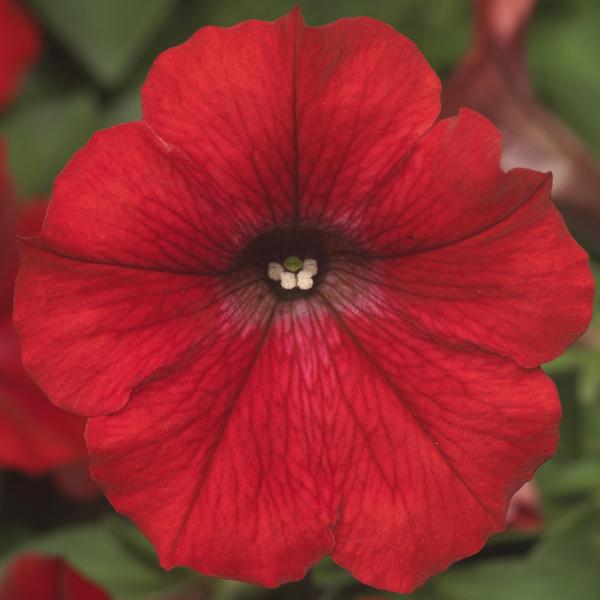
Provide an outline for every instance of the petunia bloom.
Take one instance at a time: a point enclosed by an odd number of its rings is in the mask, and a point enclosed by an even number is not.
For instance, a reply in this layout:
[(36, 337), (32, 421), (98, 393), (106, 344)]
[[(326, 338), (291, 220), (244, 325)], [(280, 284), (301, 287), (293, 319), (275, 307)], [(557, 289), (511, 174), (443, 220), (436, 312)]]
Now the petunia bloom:
[(34, 554), (23, 554), (14, 559), (8, 568), (0, 585), (0, 600), (109, 600), (109, 596), (101, 589), (93, 583), (83, 577), (61, 558)]
[(39, 55), (41, 45), (38, 30), (31, 18), (16, 0), (0, 0), (0, 108), (9, 103), (14, 97), (20, 85), (24, 72)]
[[(46, 208), (46, 201), (33, 202), (25, 207), (17, 207), (4, 167), (3, 150), (0, 146), (0, 466), (18, 470), (33, 475), (43, 474), (59, 469), (71, 469), (87, 460), (87, 452), (83, 436), (85, 424), (85, 419), (56, 408), (27, 374), (21, 362), (19, 342), (11, 320), (15, 279), (18, 265), (17, 235), (35, 235), (39, 232)], [(81, 497), (83, 488), (86, 497), (90, 497), (88, 477), (85, 489), (80, 485), (70, 487)]]
[(207, 27), (157, 59), (142, 90), (143, 120), (97, 133), (58, 178), (41, 236), (24, 244), (15, 315), (28, 368), (56, 404), (89, 417), (86, 436), (94, 475), (117, 510), (131, 517), (156, 546), (163, 567), (185, 564), (202, 572), (274, 586), (300, 577), (327, 553), (366, 584), (407, 592), (455, 560), (478, 551), (488, 536), (503, 528), (510, 496), (555, 449), (560, 408), (554, 385), (537, 366), (561, 353), (588, 326), (593, 292), (587, 257), (571, 237), (550, 200), (551, 176), (520, 168), (505, 174), (500, 168), (501, 137), (486, 119), (469, 110), (438, 122), (440, 82), (414, 44), (385, 24), (368, 18), (344, 19), (321, 28), (305, 27), (298, 10), (272, 23), (249, 21), (229, 29)]

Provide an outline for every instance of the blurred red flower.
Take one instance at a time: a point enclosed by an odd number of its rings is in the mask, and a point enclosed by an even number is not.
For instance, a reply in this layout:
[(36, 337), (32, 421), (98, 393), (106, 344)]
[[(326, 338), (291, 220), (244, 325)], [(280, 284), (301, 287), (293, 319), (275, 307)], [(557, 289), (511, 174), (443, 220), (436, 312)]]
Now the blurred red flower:
[(553, 172), (554, 180), (553, 197), (558, 206), (584, 218), (585, 224), (600, 229), (600, 170), (594, 158), (579, 139), (559, 118), (540, 103), (535, 95), (527, 68), (525, 54), (528, 27), (537, 0), (474, 0), (475, 26), (473, 45), (455, 72), (443, 86), (443, 114), (450, 115), (465, 106), (475, 109), (487, 116), (497, 125), (504, 137), (503, 168), (511, 168), (518, 165)]
[(14, 286), (18, 263), (17, 241), (16, 234), (35, 235), (40, 231), (47, 203), (40, 200), (19, 208), (14, 200), (4, 166), (4, 151), (0, 148), (0, 269), (0, 465), (32, 474), (42, 474), (86, 459), (87, 453), (83, 437), (85, 419), (58, 409), (50, 403), (44, 393), (33, 383), (21, 364), (19, 343), (11, 321)]
[(15, 95), (20, 85), (24, 72), (37, 58), (40, 52), (41, 43), (38, 30), (28, 13), (21, 7), (20, 3), (13, 0), (0, 0), (0, 108), (9, 103)]
[(57, 405), (91, 417), (87, 432), (93, 472), (116, 509), (130, 516), (155, 544), (164, 567), (185, 564), (201, 571), (273, 586), (300, 577), (326, 553), (365, 583), (406, 592), (459, 558), (477, 551), (491, 533), (503, 529), (509, 498), (555, 450), (560, 407), (554, 386), (537, 365), (558, 355), (585, 329), (590, 319), (593, 289), (588, 262), (550, 201), (550, 176), (524, 169), (501, 172), (501, 138), (489, 121), (468, 110), (438, 123), (439, 81), (415, 46), (387, 25), (367, 18), (345, 19), (321, 28), (306, 27), (297, 11), (273, 23), (250, 21), (229, 29), (208, 27), (158, 58), (143, 89), (144, 120), (97, 133), (58, 178), (41, 237), (25, 243), (15, 316), (21, 333), (26, 364)]
[(524, 484), (514, 495), (511, 500), (508, 511), (506, 521), (507, 528), (519, 531), (534, 531), (542, 528), (544, 524), (544, 517), (542, 509), (540, 494), (535, 482), (533, 480)]
[(8, 568), (0, 585), (0, 600), (109, 600), (109, 596), (104, 591), (88, 580), (83, 577), (61, 558), (45, 556), (36, 554), (23, 554), (14, 559)]

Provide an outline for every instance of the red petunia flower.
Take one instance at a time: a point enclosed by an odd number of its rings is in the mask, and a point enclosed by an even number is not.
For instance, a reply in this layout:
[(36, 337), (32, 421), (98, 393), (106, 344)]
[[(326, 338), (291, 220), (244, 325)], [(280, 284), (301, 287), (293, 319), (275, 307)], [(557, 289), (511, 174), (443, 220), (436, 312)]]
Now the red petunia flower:
[(109, 600), (109, 596), (95, 584), (84, 578), (61, 558), (45, 556), (34, 554), (24, 554), (17, 557), (9, 566), (3, 580), (0, 584), (0, 600)]
[(41, 43), (38, 30), (28, 14), (15, 0), (0, 0), (0, 107), (9, 103), (13, 98), (19, 88), (24, 71), (36, 60), (40, 52)]
[(273, 23), (250, 21), (229, 29), (207, 27), (157, 60), (143, 89), (144, 120), (97, 133), (58, 178), (41, 237), (26, 242), (15, 311), (27, 366), (57, 405), (88, 416), (87, 440), (93, 461), (92, 472), (117, 510), (131, 517), (155, 545), (164, 567), (185, 564), (206, 573), (273, 585), (300, 577), (326, 553), (365, 583), (400, 591), (409, 590), (460, 557), (476, 552), (490, 534), (503, 528), (509, 498), (555, 449), (560, 408), (554, 386), (537, 365), (558, 355), (588, 326), (593, 292), (588, 262), (550, 201), (550, 176), (520, 168), (504, 174), (499, 167), (501, 140), (493, 125), (471, 110), (437, 123), (440, 82), (414, 45), (387, 25), (367, 18), (341, 20), (322, 28), (306, 27), (296, 11)]
[(33, 202), (25, 208), (18, 208), (11, 198), (10, 186), (5, 174), (2, 148), (0, 147), (0, 375), (0, 465), (32, 474), (40, 474), (86, 460), (87, 451), (83, 437), (85, 419), (56, 408), (30, 378), (22, 366), (18, 340), (11, 319), (14, 284), (18, 263), (16, 231), (23, 235), (36, 235), (40, 230), (46, 207), (46, 201)]

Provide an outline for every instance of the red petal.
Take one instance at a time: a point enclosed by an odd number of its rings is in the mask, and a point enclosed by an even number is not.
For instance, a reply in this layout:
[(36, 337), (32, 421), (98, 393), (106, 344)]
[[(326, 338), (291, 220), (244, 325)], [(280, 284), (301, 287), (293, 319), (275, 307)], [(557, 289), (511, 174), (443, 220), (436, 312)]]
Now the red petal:
[(214, 272), (230, 266), (234, 256), (261, 229), (264, 219), (260, 212), (234, 205), (223, 208), (215, 197), (224, 190), (216, 190), (203, 177), (200, 165), (191, 164), (181, 153), (160, 141), (144, 123), (131, 123), (97, 133), (83, 150), (77, 153), (56, 181), (52, 199), (44, 225), (41, 245), (50, 246), (61, 254), (88, 261), (178, 272)]
[(118, 410), (125, 405), (133, 388), (141, 384), (145, 378), (180, 361), (191, 348), (207, 337), (207, 332), (226, 326), (233, 310), (247, 317), (248, 310), (256, 310), (256, 301), (249, 309), (240, 295), (253, 284), (254, 280), (229, 283), (209, 276), (179, 274), (79, 261), (63, 257), (31, 244), (24, 244), (14, 318), (25, 344), (23, 360), (42, 387), (57, 405), (85, 415), (104, 414)]
[[(18, 302), (14, 317), (24, 343), (23, 360), (36, 379), (57, 405), (86, 415), (105, 414), (123, 407), (132, 389), (157, 370), (171, 365), (205, 334), (203, 329), (226, 318), (234, 300), (226, 297), (251, 285), (253, 281), (224, 283), (201, 272), (229, 268), (237, 251), (245, 246), (254, 218), (242, 208), (223, 213), (209, 200), (186, 159), (163, 145), (144, 124), (129, 124), (99, 133), (73, 160), (58, 179), (41, 238), (23, 245), (22, 269), (17, 291)], [(68, 356), (54, 350), (58, 341), (68, 349)]]
[(309, 223), (320, 223), (324, 215), (329, 221), (335, 213), (346, 217), (353, 206), (386, 179), (418, 138), (432, 125), (439, 112), (440, 81), (415, 45), (387, 24), (367, 18), (341, 19), (325, 27), (299, 29), (296, 67), (296, 100), (298, 192), (300, 199), (299, 215)]
[[(324, 450), (319, 423), (321, 391), (303, 377), (316, 381), (321, 366), (297, 344), (289, 320), (277, 320), (269, 331), (269, 319), (265, 318), (261, 328), (242, 335), (243, 323), (236, 323), (226, 335), (210, 336), (198, 349), (193, 361), (138, 389), (122, 412), (89, 420), (87, 437), (92, 456), (92, 473), (116, 508), (131, 517), (156, 546), (163, 566), (189, 565), (208, 575), (222, 575), (271, 586), (302, 577), (310, 566), (333, 548), (333, 538), (328, 526), (332, 518), (322, 500), (332, 492), (314, 477)], [(307, 305), (286, 304), (289, 312), (308, 310)]]
[(481, 352), (439, 347), (400, 323), (374, 334), (369, 316), (348, 319), (361, 341), (329, 315), (324, 305), (300, 302), (280, 304), (266, 337), (239, 338), (234, 331), (206, 354), (200, 350), (195, 362), (137, 390), (126, 407), (117, 414), (89, 420), (87, 436), (93, 458), (93, 473), (117, 509), (132, 517), (157, 547), (163, 566), (189, 565), (207, 574), (248, 580), (270, 586), (301, 577), (309, 566), (328, 552), (366, 583), (405, 592), (454, 560), (478, 550), (489, 534), (503, 527), (509, 498), (536, 466), (554, 451), (560, 408), (553, 385), (539, 370), (527, 371), (506, 360)]
[[(372, 254), (399, 254), (444, 245), (469, 236), (493, 224), (514, 210), (522, 198), (504, 195), (498, 197), (497, 190), (502, 181), (503, 173), (500, 168), (501, 138), (498, 132), (487, 119), (470, 110), (462, 110), (457, 117), (438, 122), (415, 145), (409, 157), (394, 170), (383, 184), (376, 187), (358, 203), (339, 215), (338, 221), (329, 219), (327, 225), (341, 227)], [(539, 184), (533, 175), (533, 185)]]
[(93, 583), (83, 577), (66, 563), (62, 558), (46, 557), (35, 554), (24, 554), (15, 559), (8, 568), (0, 588), (0, 599), (5, 600), (110, 600), (108, 595)]
[(21, 81), (24, 71), (37, 57), (40, 51), (40, 42), (38, 30), (29, 16), (18, 3), (12, 0), (1, 0), (0, 5), (0, 108), (12, 100)]
[[(591, 318), (594, 287), (587, 256), (571, 237), (559, 214), (550, 201), (550, 181), (531, 171), (515, 170), (507, 175), (495, 195), (502, 204), (521, 205), (506, 218), (475, 235), (453, 244), (395, 259), (376, 261), (372, 276), (381, 282), (386, 305), (415, 322), (438, 339), (450, 343), (466, 342), (512, 358), (525, 367), (533, 367), (554, 358), (586, 330)], [(537, 191), (531, 184), (537, 182)]]
[(162, 54), (152, 69), (143, 93), (144, 117), (159, 136), (189, 153), (215, 190), (226, 190), (228, 196), (215, 198), (226, 210), (229, 205), (259, 207), (270, 212), (273, 224), (289, 219), (292, 199), (297, 214), (316, 222), (324, 210), (344, 210), (350, 200), (361, 197), (397, 163), (416, 139), (432, 124), (439, 110), (439, 80), (413, 44), (384, 23), (365, 18), (341, 20), (321, 28), (305, 27), (298, 10), (272, 23), (249, 21), (228, 29), (204, 27), (186, 43)]
[[(346, 443), (353, 448), (347, 464), (348, 479), (342, 490), (341, 518), (334, 531), (337, 543), (333, 558), (363, 582), (405, 593), (458, 559), (479, 550), (489, 535), (503, 528), (509, 500), (516, 489), (532, 475), (534, 469), (553, 453), (557, 442), (560, 405), (553, 383), (539, 369), (528, 371), (505, 359), (473, 349), (440, 345), (406, 323), (389, 308), (372, 301), (370, 308), (341, 314), (331, 303), (344, 332), (339, 346), (330, 347), (330, 355), (341, 370), (339, 380), (357, 432)], [(364, 398), (356, 390), (369, 390)], [(362, 435), (362, 448), (356, 446)], [(353, 342), (352, 350), (344, 353)]]
[[(21, 363), (19, 343), (10, 319), (17, 261), (15, 226), (22, 232), (36, 233), (40, 227), (45, 209), (45, 202), (36, 202), (25, 207), (15, 216), (16, 205), (0, 205), (3, 212), (1, 224), (3, 230), (0, 234), (0, 258), (3, 262), (0, 274), (0, 286), (2, 293), (0, 300), (0, 463), (3, 467), (20, 470), (30, 474), (42, 474), (60, 466), (87, 459), (87, 452), (83, 437), (85, 421), (76, 416), (57, 409), (27, 375)], [(8, 188), (0, 188), (0, 195)]]
[(19, 209), (18, 219), (16, 225), (17, 235), (25, 237), (32, 236), (36, 236), (40, 233), (47, 209), (48, 205), (47, 199), (39, 198), (40, 199), (28, 200), (26, 204), (21, 205)]
[(500, 139), (494, 127), (485, 118), (465, 109), (457, 117), (440, 122), (420, 140), (389, 186), (376, 192), (376, 198), (369, 198), (363, 210), (345, 215), (347, 234), (358, 240), (377, 258), (370, 277), (386, 290), (386, 302), (433, 334), (452, 343), (468, 342), (513, 358), (525, 367), (533, 367), (556, 357), (586, 329), (589, 324), (594, 290), (587, 255), (573, 240), (550, 200), (550, 179), (540, 173), (519, 168), (504, 175), (499, 167)]
[(31, 380), (22, 367), (19, 358), (19, 349), (15, 331), (8, 320), (0, 324), (0, 465), (34, 474), (44, 473), (57, 467), (80, 460), (88, 455), (83, 438), (85, 421), (79, 417), (57, 409)]

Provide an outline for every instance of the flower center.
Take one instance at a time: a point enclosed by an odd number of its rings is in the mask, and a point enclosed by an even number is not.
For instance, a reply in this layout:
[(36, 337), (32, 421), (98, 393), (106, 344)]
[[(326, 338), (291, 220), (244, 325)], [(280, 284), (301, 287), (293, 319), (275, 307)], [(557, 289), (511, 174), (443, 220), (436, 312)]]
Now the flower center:
[(233, 265), (234, 269), (241, 269), (251, 277), (255, 277), (266, 285), (268, 289), (278, 300), (286, 302), (305, 299), (316, 292), (333, 274), (333, 269), (335, 265), (343, 266), (349, 254), (355, 255), (354, 249), (344, 237), (333, 231), (325, 231), (302, 226), (283, 227), (266, 231), (255, 237), (237, 257)]
[(267, 272), (269, 279), (280, 283), (281, 287), (286, 290), (292, 290), (296, 288), (303, 290), (310, 290), (313, 286), (313, 278), (318, 274), (318, 267), (317, 260), (313, 258), (306, 258), (303, 260), (293, 255), (286, 258), (282, 264), (275, 262), (269, 262), (267, 268)]

